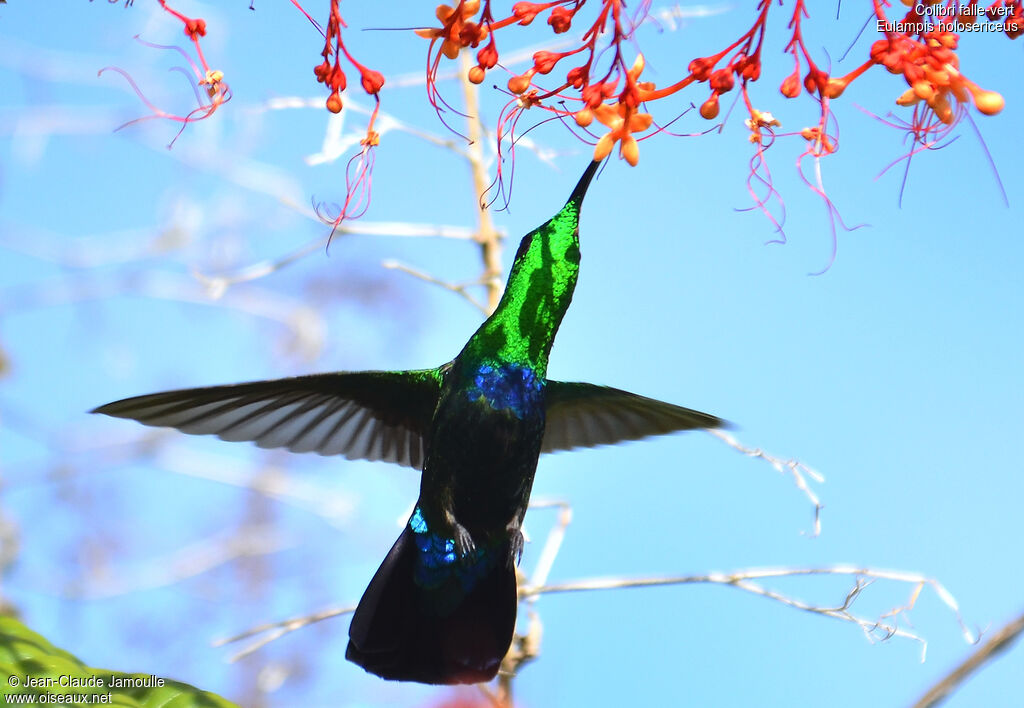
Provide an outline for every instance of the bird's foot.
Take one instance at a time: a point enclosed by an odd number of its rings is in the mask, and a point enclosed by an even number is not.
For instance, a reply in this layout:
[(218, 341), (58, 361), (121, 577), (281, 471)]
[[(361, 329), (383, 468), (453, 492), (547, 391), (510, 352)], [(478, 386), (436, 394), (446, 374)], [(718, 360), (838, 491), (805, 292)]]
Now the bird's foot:
[(509, 547), (509, 556), (508, 560), (510, 568), (514, 568), (520, 562), (525, 543), (524, 536), (521, 530), (519, 523), (513, 522), (508, 525), (506, 529), (508, 531), (510, 540)]
[(453, 533), (456, 551), (459, 558), (468, 558), (475, 552), (475, 544), (468, 530), (460, 524), (453, 522)]

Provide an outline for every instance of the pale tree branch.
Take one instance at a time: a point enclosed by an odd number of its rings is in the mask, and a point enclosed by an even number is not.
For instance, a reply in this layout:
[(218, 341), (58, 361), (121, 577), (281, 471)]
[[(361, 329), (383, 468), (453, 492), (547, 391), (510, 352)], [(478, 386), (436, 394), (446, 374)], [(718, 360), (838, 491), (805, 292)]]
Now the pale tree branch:
[[(345, 110), (338, 114), (331, 114), (328, 118), (324, 137), (320, 151), (307, 156), (305, 160), (308, 165), (316, 165), (336, 161), (350, 148), (358, 145), (365, 133), (354, 131), (344, 134), (344, 124), (345, 116), (349, 111), (369, 115), (373, 112), (351, 98), (346, 98)], [(385, 111), (378, 111), (375, 128), (380, 135), (393, 130), (403, 132), (437, 146), (451, 151), (463, 157), (467, 156), (461, 145), (461, 141), (412, 126)], [(306, 98), (293, 96), (273, 98), (252, 111), (258, 112), (296, 109), (311, 109), (323, 112), (323, 97), (319, 96)], [(388, 85), (393, 87), (392, 79), (388, 79)]]
[[(86, 474), (95, 469), (108, 469), (144, 461), (156, 470), (242, 489), (314, 515), (338, 529), (348, 528), (355, 503), (343, 490), (325, 489), (323, 485), (286, 472), (284, 468), (269, 462), (255, 472), (251, 462), (224, 454), (210, 452), (198, 448), (177, 432), (167, 429), (146, 429), (141, 432), (109, 433), (106, 425), (100, 434), (92, 424), (74, 427), (58, 435), (39, 434), (44, 429), (21, 417), (8, 415), (4, 419), (6, 426), (38, 441), (60, 460), (74, 460), (74, 464), (60, 463), (59, 474), (47, 472), (54, 465), (48, 458), (21, 462), (5, 467), (4, 490), (20, 490), (34, 485), (55, 483), (76, 474)], [(287, 453), (267, 451), (261, 454), (271, 459)], [(0, 548), (2, 548), (2, 519), (0, 519)]]
[(812, 537), (820, 536), (821, 529), (821, 513), (823, 506), (818, 496), (808, 483), (808, 478), (818, 484), (826, 482), (824, 476), (796, 459), (784, 460), (768, 453), (759, 448), (752, 448), (744, 445), (731, 435), (721, 430), (715, 429), (709, 429), (705, 431), (712, 435), (742, 454), (766, 461), (782, 475), (789, 474), (797, 487), (811, 503), (814, 508), (814, 515)]
[(161, 446), (151, 456), (152, 465), (171, 473), (233, 486), (250, 491), (314, 515), (339, 529), (347, 527), (355, 504), (351, 497), (340, 491), (332, 492), (321, 485), (303, 479), (298, 475), (290, 474), (276, 465), (268, 464), (256, 476), (252, 472), (252, 466), (243, 461), (223, 455), (198, 450), (187, 444), (177, 444), (181, 436), (175, 433), (172, 444)]
[(314, 359), (322, 349), (325, 336), (325, 323), (317, 309), (293, 298), (253, 286), (225, 291), (208, 284), (204, 287), (194, 279), (175, 273), (153, 271), (141, 279), (130, 274), (116, 278), (99, 279), (91, 274), (75, 274), (10, 288), (5, 291), (5, 299), (0, 311), (5, 312), (105, 299), (121, 296), (146, 297), (167, 301), (208, 306), (219, 306), (250, 316), (267, 319), (283, 325), (289, 332), (292, 348), (305, 358)]
[(107, 598), (176, 584), (242, 558), (276, 553), (295, 546), (291, 540), (283, 538), (272, 526), (250, 526), (241, 527), (196, 542), (164, 556), (151, 558), (142, 565), (114, 576), (104, 572), (98, 572), (69, 593), (70, 596), (90, 599)]
[[(619, 577), (595, 578), (520, 589), (520, 597), (555, 593), (618, 589), (701, 583), (731, 586), (781, 603), (792, 608), (853, 623), (859, 626), (871, 641), (901, 637), (918, 641), (922, 646), (921, 661), (925, 660), (927, 643), (924, 638), (904, 627), (900, 617), (913, 609), (922, 589), (927, 586), (932, 588), (936, 595), (953, 613), (966, 642), (977, 642), (977, 635), (966, 626), (955, 599), (943, 585), (935, 579), (921, 574), (907, 571), (894, 571), (845, 565), (836, 565), (819, 568), (754, 568), (727, 573), (641, 578), (627, 578)], [(842, 603), (834, 606), (812, 604), (768, 588), (755, 581), (775, 578), (825, 575), (851, 577), (853, 582)], [(911, 590), (908, 600), (874, 619), (856, 614), (851, 610), (865, 590), (877, 581), (889, 581), (911, 586)]]
[[(299, 260), (320, 249), (326, 249), (332, 236), (321, 236), (282, 256), (275, 258), (262, 260), (227, 273), (209, 274), (193, 269), (193, 275), (213, 292), (222, 293), (231, 286), (265, 277)], [(428, 237), (461, 240), (476, 240), (475, 233), (470, 229), (461, 226), (421, 224), (410, 222), (379, 222), (361, 221), (351, 225), (343, 224), (334, 231), (333, 237), (359, 235), (372, 236), (416, 238)], [(310, 213), (315, 219), (315, 212), (310, 208)]]
[[(929, 586), (941, 602), (952, 612), (965, 640), (970, 643), (978, 642), (977, 634), (965, 624), (955, 597), (936, 579), (919, 573), (847, 565), (807, 568), (767, 567), (689, 575), (638, 578), (616, 577), (593, 578), (549, 584), (547, 578), (572, 518), (571, 507), (564, 501), (542, 501), (530, 506), (531, 510), (550, 508), (558, 510), (557, 521), (549, 532), (531, 576), (519, 573), (519, 599), (526, 602), (527, 625), (525, 632), (517, 632), (494, 685), (479, 685), (485, 696), (497, 707), (512, 706), (512, 682), (521, 667), (539, 656), (543, 630), (542, 621), (532, 605), (540, 596), (548, 594), (692, 584), (726, 585), (777, 602), (794, 609), (855, 624), (872, 643), (897, 637), (921, 643), (921, 661), (926, 658), (927, 640), (909, 628), (908, 613), (913, 610), (922, 591)], [(228, 659), (234, 661), (251, 653), (286, 634), (319, 621), (353, 612), (355, 607), (335, 607), (310, 614), (254, 627), (231, 637), (215, 640), (214, 645), (219, 646), (265, 634)], [(837, 604), (807, 602), (765, 585), (763, 581), (812, 576), (849, 578), (853, 581)], [(882, 582), (910, 587), (909, 597), (876, 618), (855, 612), (855, 605), (868, 590)], [(981, 655), (963, 675), (969, 673), (1024, 632), (1023, 615), (986, 644), (975, 656)], [(933, 705), (921, 702), (916, 708)]]
[(323, 620), (352, 613), (356, 610), (355, 606), (341, 607), (328, 608), (312, 614), (291, 618), (286, 620), (259, 625), (232, 636), (213, 641), (211, 646), (218, 647), (266, 633), (263, 637), (247, 645), (242, 649), (228, 658), (228, 662), (235, 662), (254, 652), (273, 641), (289, 633)]
[(918, 701), (913, 704), (913, 708), (929, 708), (940, 704), (974, 673), (996, 657), (1010, 648), (1024, 632), (1024, 612), (1001, 628), (950, 672), (933, 685)]
[(485, 316), (489, 314), (488, 307), (475, 298), (468, 290), (468, 286), (481, 284), (479, 280), (463, 284), (450, 283), (413, 268), (393, 259), (388, 259), (380, 264), (385, 268), (402, 272), (428, 283), (440, 286), (444, 289), (457, 294), (464, 298), (480, 311)]

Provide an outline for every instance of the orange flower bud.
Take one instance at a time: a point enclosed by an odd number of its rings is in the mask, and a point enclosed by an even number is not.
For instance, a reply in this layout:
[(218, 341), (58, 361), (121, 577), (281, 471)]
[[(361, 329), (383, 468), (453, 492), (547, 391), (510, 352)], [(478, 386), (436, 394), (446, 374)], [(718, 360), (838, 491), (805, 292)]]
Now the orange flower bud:
[(712, 94), (701, 106), (699, 110), (701, 116), (708, 120), (712, 120), (718, 116), (720, 108), (717, 94)]
[(467, 78), (472, 84), (479, 84), (483, 82), (485, 78), (485, 70), (479, 66), (474, 66), (469, 70)]
[(185, 34), (191, 39), (196, 41), (198, 37), (206, 36), (206, 24), (204, 20), (200, 18), (196, 18), (194, 19), (187, 19), (184, 30)]
[(919, 98), (927, 101), (932, 99), (936, 93), (935, 88), (933, 85), (926, 81), (917, 81), (911, 87), (914, 94)]
[(896, 99), (896, 104), (905, 107), (915, 105), (921, 100), (916, 94), (913, 89), (909, 89)]
[(688, 70), (694, 77), (698, 81), (702, 82), (708, 79), (715, 64), (711, 59), (702, 57), (693, 59), (688, 66)]
[(587, 107), (576, 112), (573, 116), (576, 124), (582, 127), (587, 127), (593, 122), (594, 116), (592, 111)]
[(547, 74), (551, 72), (563, 55), (548, 51), (538, 51), (533, 54), (534, 67), (539, 74)]
[(710, 77), (709, 83), (712, 88), (719, 92), (728, 92), (734, 87), (734, 78), (730, 69), (720, 69), (713, 72)]
[(342, 110), (343, 104), (340, 95), (338, 91), (334, 91), (329, 97), (326, 102), (326, 106), (329, 111), (336, 114)]
[(494, 44), (490, 43), (478, 51), (477, 58), (479, 66), (484, 70), (492, 68), (497, 64), (498, 58), (498, 53)]
[(520, 95), (528, 89), (530, 85), (530, 78), (524, 75), (520, 75), (518, 76), (514, 76), (509, 79), (507, 86), (510, 92), (516, 95)]
[(780, 87), (780, 92), (788, 98), (796, 98), (800, 93), (800, 78), (798, 73), (794, 72), (783, 81)]
[(843, 79), (830, 78), (827, 83), (825, 89), (825, 96), (831, 99), (840, 97), (849, 83)]
[(1005, 101), (1002, 95), (996, 92), (978, 89), (973, 94), (975, 104), (979, 112), (985, 115), (994, 115), (1000, 112), (1005, 105)]
[(937, 88), (940, 87), (944, 88), (949, 86), (950, 82), (950, 73), (944, 70), (933, 70), (926, 66), (924, 68), (925, 74), (928, 78)]
[(968, 91), (964, 84), (964, 82), (960, 80), (953, 80), (950, 85), (950, 89), (959, 102), (964, 103), (968, 101)]
[(371, 95), (376, 95), (381, 89), (386, 81), (380, 72), (370, 69), (363, 68), (361, 72), (361, 85), (366, 92)]
[(566, 33), (570, 28), (573, 16), (573, 12), (564, 7), (556, 7), (552, 9), (548, 19), (548, 23), (556, 34)]
[(527, 2), (516, 2), (512, 8), (512, 15), (518, 19), (520, 25), (525, 26), (530, 24), (536, 17), (540, 11), (542, 6), (535, 3)]
[(940, 93), (928, 104), (932, 109), (940, 120), (947, 125), (951, 125), (954, 121), (954, 114), (950, 103), (945, 93)]

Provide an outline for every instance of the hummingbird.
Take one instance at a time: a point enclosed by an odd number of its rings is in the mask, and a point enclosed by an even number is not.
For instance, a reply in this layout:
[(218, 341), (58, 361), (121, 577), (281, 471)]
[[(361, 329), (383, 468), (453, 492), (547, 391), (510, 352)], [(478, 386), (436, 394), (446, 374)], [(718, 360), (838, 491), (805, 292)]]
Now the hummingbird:
[(422, 470), (419, 497), (405, 527), (366, 588), (351, 621), (346, 659), (385, 679), (437, 684), (478, 683), (494, 678), (512, 641), (517, 614), (516, 566), (524, 548), (522, 527), (540, 454), (603, 445), (684, 430), (720, 427), (724, 421), (714, 416), (606, 386), (546, 379), (551, 347), (575, 289), (580, 264), (579, 219), (582, 201), (600, 162), (588, 166), (562, 210), (522, 238), (500, 302), (452, 361), (431, 369), (325, 373), (266, 381), (161, 392), (112, 402), (91, 411), (193, 434), (214, 434), (227, 441), (252, 441), (261, 447), (390, 462)]

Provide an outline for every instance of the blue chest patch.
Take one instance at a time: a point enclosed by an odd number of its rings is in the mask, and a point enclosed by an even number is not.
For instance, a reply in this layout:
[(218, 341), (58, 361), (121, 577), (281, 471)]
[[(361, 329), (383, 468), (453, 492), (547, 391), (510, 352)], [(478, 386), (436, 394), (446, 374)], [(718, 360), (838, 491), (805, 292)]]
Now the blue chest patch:
[(437, 588), (449, 580), (455, 579), (463, 591), (469, 592), (477, 583), (494, 565), (494, 554), (479, 546), (466, 556), (459, 559), (454, 539), (445, 537), (430, 530), (419, 506), (417, 506), (409, 522), (409, 526), (413, 533), (418, 552), (414, 570), (414, 579), (417, 585), (430, 589)]
[(475, 402), (483, 398), (493, 410), (508, 410), (521, 420), (535, 410), (539, 402), (539, 395), (543, 388), (545, 382), (537, 376), (532, 369), (509, 364), (496, 367), (489, 364), (482, 364), (474, 375), (473, 384), (466, 390), (469, 400)]

